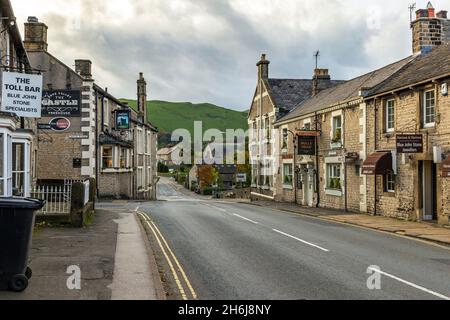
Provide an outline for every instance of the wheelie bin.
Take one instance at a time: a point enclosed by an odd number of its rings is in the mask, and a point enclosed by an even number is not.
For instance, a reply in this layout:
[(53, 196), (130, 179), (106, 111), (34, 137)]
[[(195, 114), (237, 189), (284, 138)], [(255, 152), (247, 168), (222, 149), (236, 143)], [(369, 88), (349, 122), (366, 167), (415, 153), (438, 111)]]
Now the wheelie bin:
[(46, 202), (34, 199), (12, 197), (4, 198), (0, 198), (0, 290), (8, 290), (16, 292), (22, 292), (28, 287), (28, 280), (32, 277), (32, 272), (28, 265), (28, 261), (35, 219), (35, 211), (41, 209)]

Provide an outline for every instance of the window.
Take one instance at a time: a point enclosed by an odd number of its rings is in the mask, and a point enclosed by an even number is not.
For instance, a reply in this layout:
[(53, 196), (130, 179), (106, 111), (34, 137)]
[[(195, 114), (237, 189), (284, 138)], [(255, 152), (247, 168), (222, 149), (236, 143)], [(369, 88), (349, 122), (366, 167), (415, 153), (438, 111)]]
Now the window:
[(395, 128), (395, 102), (392, 98), (390, 101), (389, 99), (386, 103), (385, 111), (386, 111), (385, 117), (386, 123), (386, 132), (393, 132)]
[(142, 191), (143, 187), (143, 168), (141, 167), (137, 169), (137, 186), (138, 190), (141, 189)]
[(103, 147), (102, 160), (104, 170), (105, 169), (110, 169), (114, 167), (113, 150), (113, 148), (111, 147)]
[(341, 182), (341, 164), (330, 164), (328, 165), (327, 166), (327, 188), (330, 189), (336, 190), (340, 190), (342, 189)]
[(128, 150), (123, 148), (120, 151), (120, 168), (123, 169), (128, 167)]
[(283, 184), (286, 186), (292, 186), (293, 184), (293, 164), (284, 164), (283, 167)]
[(285, 127), (282, 131), (282, 149), (284, 150), (288, 149), (288, 129), (286, 128)]
[(385, 183), (385, 192), (394, 193), (395, 193), (396, 181), (396, 177), (393, 172), (386, 174), (384, 179)]
[(271, 119), (267, 118), (266, 117), (265, 122), (266, 138), (267, 140), (271, 139), (270, 121), (270, 120)]
[(431, 90), (429, 91), (424, 92), (423, 99), (423, 124), (425, 128), (429, 128), (434, 126), (435, 124), (435, 90)]
[(335, 143), (340, 143), (342, 140), (342, 117), (340, 116), (335, 116), (337, 117), (333, 117), (333, 135), (332, 142)]
[(310, 131), (311, 129), (311, 123), (307, 122), (309, 123), (304, 123), (304, 127), (303, 125), (305, 131)]
[(26, 175), (26, 171), (25, 160), (26, 162), (25, 153), (25, 143), (13, 143), (12, 148), (13, 151), (12, 156), (12, 166), (13, 188), (13, 196), (21, 197), (25, 197)]
[(104, 99), (103, 114), (104, 125), (107, 126), (109, 126), (110, 122), (110, 113), (108, 101), (107, 99)]

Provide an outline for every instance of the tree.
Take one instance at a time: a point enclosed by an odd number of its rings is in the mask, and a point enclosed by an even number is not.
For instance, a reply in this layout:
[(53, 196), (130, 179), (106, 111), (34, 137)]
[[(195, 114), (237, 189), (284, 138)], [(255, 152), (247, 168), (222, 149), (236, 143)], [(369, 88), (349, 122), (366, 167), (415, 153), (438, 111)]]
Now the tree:
[(198, 176), (200, 183), (200, 188), (202, 188), (207, 186), (211, 186), (216, 183), (218, 178), (218, 174), (214, 167), (210, 165), (203, 165), (198, 167)]

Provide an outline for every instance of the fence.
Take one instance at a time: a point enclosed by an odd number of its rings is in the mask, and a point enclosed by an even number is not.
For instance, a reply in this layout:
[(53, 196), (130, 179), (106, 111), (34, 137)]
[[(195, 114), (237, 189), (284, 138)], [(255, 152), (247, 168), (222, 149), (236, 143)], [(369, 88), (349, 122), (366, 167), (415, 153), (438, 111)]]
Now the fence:
[(32, 198), (40, 199), (41, 200), (45, 200), (45, 205), (41, 210), (36, 213), (40, 215), (70, 214), (71, 206), (71, 193), (72, 185), (67, 184), (59, 186), (37, 186), (32, 190), (31, 194)]
[(65, 179), (63, 184), (59, 185), (47, 185), (37, 186), (32, 190), (31, 195), (32, 198), (43, 200), (46, 202), (44, 206), (41, 210), (36, 213), (39, 215), (69, 215), (71, 212), (72, 188), (72, 184), (79, 182), (84, 183), (85, 188), (84, 197), (85, 205), (89, 200), (89, 180), (77, 180)]

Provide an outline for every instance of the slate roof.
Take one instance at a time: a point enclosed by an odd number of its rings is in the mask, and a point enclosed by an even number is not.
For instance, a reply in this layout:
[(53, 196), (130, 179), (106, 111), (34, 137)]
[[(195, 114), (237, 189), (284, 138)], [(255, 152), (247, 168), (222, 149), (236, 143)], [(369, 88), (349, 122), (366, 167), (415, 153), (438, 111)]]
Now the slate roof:
[(320, 92), (315, 96), (306, 101), (297, 108), (279, 120), (277, 123), (299, 117), (329, 108), (340, 104), (346, 102), (359, 98), (360, 89), (369, 89), (384, 81), (409, 63), (415, 57), (411, 56), (404, 59), (384, 67), (338, 85)]
[(450, 43), (446, 43), (433, 49), (430, 53), (421, 55), (416, 57), (413, 62), (406, 66), (399, 72), (395, 74), (386, 81), (378, 85), (369, 92), (369, 96), (372, 96), (391, 91), (422, 82), (444, 76), (450, 74)]
[[(312, 96), (313, 82), (311, 79), (268, 79), (267, 83), (272, 96), (277, 107), (282, 109), (286, 112), (290, 112)], [(344, 81), (331, 80), (327, 81), (319, 80), (319, 90), (324, 90), (334, 86), (343, 82)]]

